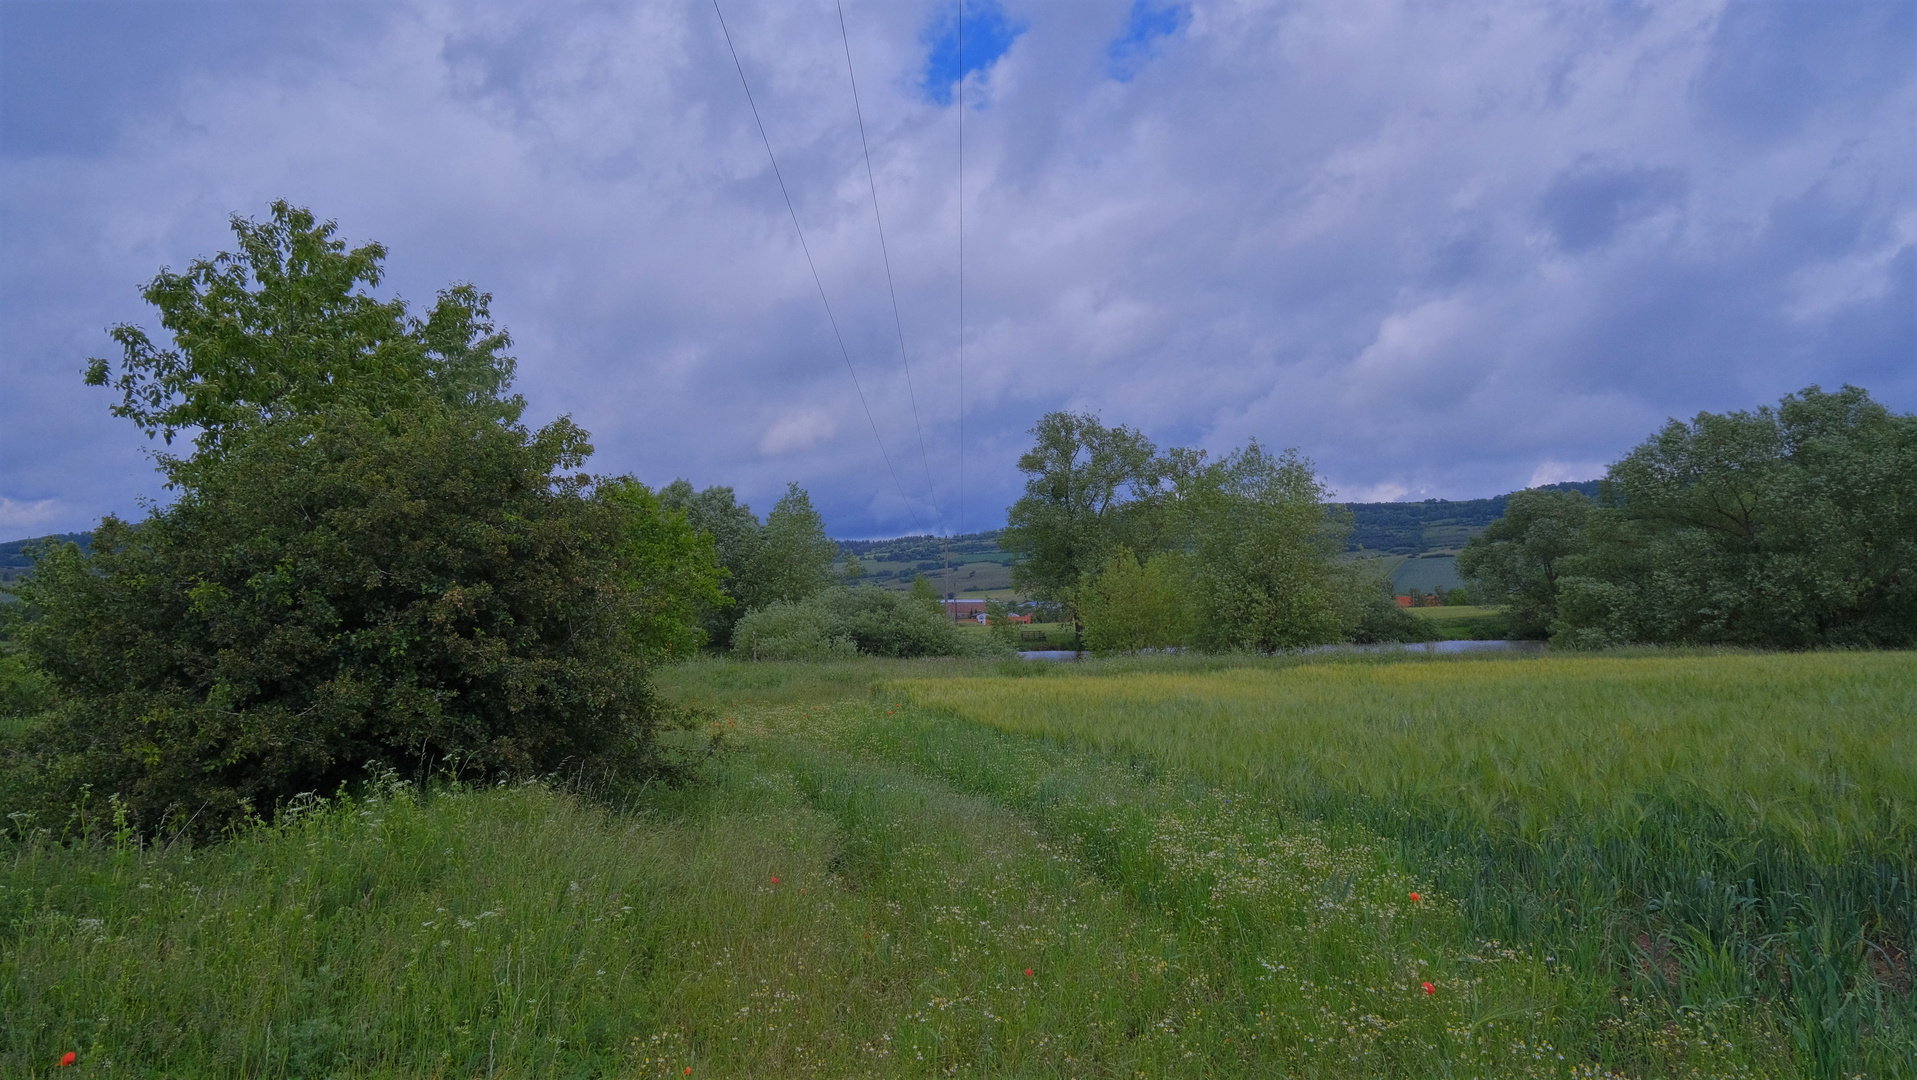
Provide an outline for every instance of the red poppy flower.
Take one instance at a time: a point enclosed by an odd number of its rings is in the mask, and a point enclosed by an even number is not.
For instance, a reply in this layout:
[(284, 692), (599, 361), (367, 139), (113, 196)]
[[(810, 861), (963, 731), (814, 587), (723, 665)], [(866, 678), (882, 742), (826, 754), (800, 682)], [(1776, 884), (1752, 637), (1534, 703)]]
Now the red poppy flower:
[(1034, 974), (1034, 969), (1030, 968), (1025, 969), (1025, 975), (1028, 977), (1032, 977)]
[(1434, 995), (1436, 988), (1431, 982), (1425, 982), (1421, 984), (1424, 991), (1427, 995)]
[(1421, 902), (1423, 897), (1417, 892), (1414, 891), (1409, 893), (1409, 899), (1415, 902)]
[(58, 1060), (58, 1067), (66, 1067), (74, 1065), (77, 1059), (77, 1054), (74, 1052), (67, 1052)]
[(773, 875), (770, 880), (772, 884), (779, 884), (780, 880), (777, 875)]

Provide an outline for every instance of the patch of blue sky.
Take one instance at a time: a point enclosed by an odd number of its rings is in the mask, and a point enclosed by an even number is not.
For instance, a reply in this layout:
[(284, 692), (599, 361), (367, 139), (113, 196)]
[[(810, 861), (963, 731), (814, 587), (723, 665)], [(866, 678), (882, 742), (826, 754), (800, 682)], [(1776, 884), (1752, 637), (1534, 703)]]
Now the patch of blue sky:
[(986, 71), (1002, 57), (1027, 27), (1008, 16), (997, 0), (961, 0), (941, 7), (920, 37), (928, 50), (922, 89), (927, 99), (939, 105), (951, 104), (958, 81), (976, 72)]
[(1110, 77), (1122, 82), (1130, 81), (1155, 54), (1160, 40), (1180, 33), (1190, 23), (1190, 5), (1155, 3), (1150, 0), (1134, 0), (1125, 31), (1108, 45), (1106, 52)]

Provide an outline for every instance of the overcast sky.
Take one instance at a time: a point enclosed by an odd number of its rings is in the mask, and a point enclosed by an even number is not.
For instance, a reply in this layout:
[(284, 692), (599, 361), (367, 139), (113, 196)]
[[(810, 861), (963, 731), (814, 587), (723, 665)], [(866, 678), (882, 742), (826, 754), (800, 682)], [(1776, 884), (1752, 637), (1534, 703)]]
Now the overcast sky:
[[(1021, 485), (1014, 463), (1036, 418), (1053, 408), (1090, 409), (1170, 445), (1299, 447), (1348, 500), (1482, 497), (1541, 482), (1592, 477), (1671, 416), (1754, 407), (1811, 384), (1860, 384), (1901, 412), (1917, 409), (1917, 2), (1665, 2), (983, 3), (966, 7), (962, 194), (954, 4), (846, 0), (844, 12), (902, 325), (895, 325), (837, 12), (830, 0), (720, 1), (872, 418), (861, 407), (709, 0), (644, 4), (0, 2), (0, 536), (82, 528), (159, 496), (143, 438), (80, 373), (117, 321), (158, 326), (136, 293), (155, 271), (230, 247), (229, 214), (261, 217), (282, 196), (390, 248), (388, 290), (418, 304), (462, 280), (492, 292), (536, 419), (570, 413), (596, 436), (595, 471), (732, 486), (763, 513), (789, 480), (807, 487), (839, 537), (996, 528)], [(962, 209), (966, 310), (958, 315)]]

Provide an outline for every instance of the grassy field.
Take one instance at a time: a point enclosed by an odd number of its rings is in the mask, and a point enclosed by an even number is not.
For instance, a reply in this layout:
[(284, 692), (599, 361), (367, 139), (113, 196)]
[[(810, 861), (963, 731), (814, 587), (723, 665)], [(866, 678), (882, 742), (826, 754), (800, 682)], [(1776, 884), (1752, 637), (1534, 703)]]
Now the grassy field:
[(1453, 606), (1422, 607), (1407, 609), (1415, 616), (1430, 622), (1444, 640), (1499, 640), (1509, 637), (1508, 618), (1498, 606)]
[(667, 694), (705, 707), (723, 746), (700, 783), (609, 809), (535, 785), (423, 792), (388, 784), (354, 800), (322, 801), (209, 849), (53, 845), (16, 819), (0, 889), (0, 1076), (41, 1076), (69, 1049), (85, 1073), (143, 1076), (1418, 1076), (1663, 1077), (1912, 1075), (1908, 979), (1915, 661), (1905, 654), (1504, 659), (1132, 660), (1053, 666), (1024, 661), (685, 665), (661, 673)]

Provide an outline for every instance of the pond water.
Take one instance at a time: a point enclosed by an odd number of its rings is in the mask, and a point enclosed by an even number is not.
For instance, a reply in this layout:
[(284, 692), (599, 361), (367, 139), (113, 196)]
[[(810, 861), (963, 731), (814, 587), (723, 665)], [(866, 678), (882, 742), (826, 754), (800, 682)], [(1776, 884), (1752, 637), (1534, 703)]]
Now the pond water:
[[(1547, 643), (1540, 641), (1502, 640), (1450, 640), (1430, 642), (1364, 644), (1331, 644), (1298, 651), (1309, 653), (1330, 653), (1347, 652), (1374, 653), (1403, 651), (1436, 654), (1448, 654), (1482, 652), (1544, 653), (1547, 649)], [(1031, 660), (1074, 661), (1080, 658), (1080, 654), (1067, 650), (1030, 650), (1017, 653), (1021, 658)]]
[(1430, 642), (1326, 645), (1303, 651), (1310, 652), (1361, 652), (1370, 653), (1404, 651), (1443, 654), (1477, 652), (1544, 653), (1548, 647), (1546, 642), (1529, 640), (1447, 640)]

